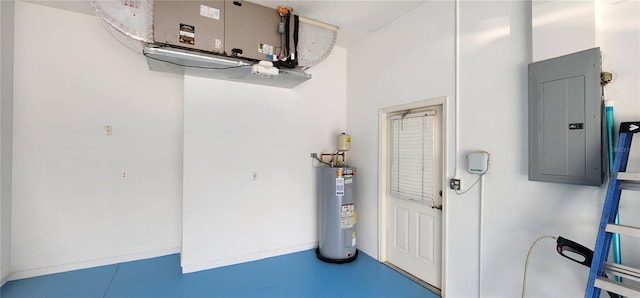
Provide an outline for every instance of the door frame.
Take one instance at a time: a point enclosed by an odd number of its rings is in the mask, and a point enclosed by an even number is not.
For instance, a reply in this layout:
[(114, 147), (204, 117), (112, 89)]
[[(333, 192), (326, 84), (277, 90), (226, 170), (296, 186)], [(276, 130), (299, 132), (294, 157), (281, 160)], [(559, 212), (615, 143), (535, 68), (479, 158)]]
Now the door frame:
[(447, 225), (448, 220), (447, 179), (449, 173), (447, 165), (449, 144), (448, 143), (448, 97), (442, 96), (379, 109), (378, 150), (379, 155), (378, 174), (378, 258), (380, 262), (387, 262), (387, 239), (388, 235), (386, 227), (388, 222), (387, 213), (388, 179), (388, 138), (389, 134), (388, 127), (388, 118), (389, 114), (412, 109), (434, 106), (440, 106), (442, 113), (441, 117), (442, 155), (442, 221), (441, 225), (442, 229), (441, 258), (442, 258), (441, 279), (441, 296), (446, 297), (446, 291), (447, 245), (448, 228)]

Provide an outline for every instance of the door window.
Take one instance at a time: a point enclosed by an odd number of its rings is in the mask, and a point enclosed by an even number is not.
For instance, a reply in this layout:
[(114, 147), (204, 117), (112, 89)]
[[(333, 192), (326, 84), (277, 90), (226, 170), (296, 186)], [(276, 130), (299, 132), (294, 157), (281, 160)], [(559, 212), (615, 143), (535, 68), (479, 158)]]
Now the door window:
[(397, 198), (410, 200), (434, 206), (436, 198), (436, 179), (437, 172), (436, 157), (436, 121), (437, 113), (433, 109), (421, 112), (405, 113), (391, 116), (390, 142), (391, 150), (390, 170), (391, 174), (390, 184), (391, 195)]

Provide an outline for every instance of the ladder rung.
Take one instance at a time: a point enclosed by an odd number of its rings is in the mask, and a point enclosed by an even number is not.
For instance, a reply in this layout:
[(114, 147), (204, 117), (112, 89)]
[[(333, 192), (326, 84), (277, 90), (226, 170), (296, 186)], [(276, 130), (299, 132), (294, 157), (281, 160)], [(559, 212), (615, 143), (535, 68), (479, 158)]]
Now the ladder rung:
[(629, 182), (625, 182), (623, 181), (621, 182), (620, 183), (620, 189), (622, 189), (640, 191), (640, 183)]
[(617, 178), (620, 182), (620, 187), (621, 189), (632, 190), (640, 191), (640, 173), (624, 172), (618, 172), (617, 174)]
[(620, 277), (626, 278), (637, 281), (640, 281), (640, 269), (619, 264), (607, 262), (605, 262), (604, 266), (604, 270), (607, 272)]
[(625, 190), (629, 190), (640, 191), (640, 183), (624, 181), (620, 181), (620, 188)]
[(595, 281), (594, 286), (604, 290), (628, 297), (640, 297), (640, 289), (637, 289), (630, 286), (629, 285), (602, 277), (598, 277)]
[(617, 179), (621, 181), (626, 181), (640, 183), (640, 173), (626, 172), (618, 172), (617, 175)]
[(622, 225), (611, 224), (607, 224), (606, 229), (607, 232), (615, 233), (630, 236), (636, 237), (640, 237), (640, 228), (630, 226)]

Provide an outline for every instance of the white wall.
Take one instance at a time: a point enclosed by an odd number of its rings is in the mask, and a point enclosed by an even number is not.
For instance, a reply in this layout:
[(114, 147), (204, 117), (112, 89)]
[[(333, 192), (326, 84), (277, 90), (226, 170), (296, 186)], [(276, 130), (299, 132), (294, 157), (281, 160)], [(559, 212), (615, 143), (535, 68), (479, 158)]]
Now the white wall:
[(11, 268), (11, 200), (12, 189), (11, 187), (12, 167), (13, 93), (13, 58), (14, 52), (13, 48), (14, 8), (14, 1), (1, 1), (0, 6), (0, 121), (0, 286), (8, 279)]
[[(335, 136), (346, 127), (346, 49), (336, 48), (328, 60), (308, 71), (314, 75), (312, 80), (290, 90), (149, 72), (142, 57), (121, 46), (103, 30), (95, 17), (19, 2), (17, 6), (16, 27), (16, 84), (13, 228), (13, 279), (171, 253), (179, 250), (182, 232), (182, 202), (183, 98), (186, 98), (185, 165), (183, 265), (194, 270), (312, 248), (317, 245), (315, 172), (311, 165), (310, 152), (330, 152), (335, 146)], [(112, 125), (114, 136), (103, 136), (103, 125)], [(128, 170), (129, 179), (121, 180), (121, 170)], [(257, 181), (250, 180), (254, 171), (258, 173)], [(208, 163), (216, 163), (217, 167), (204, 167)]]
[[(617, 1), (605, 1), (602, 5), (602, 21), (603, 25), (601, 39), (601, 45), (603, 56), (603, 69), (614, 73), (614, 80), (606, 88), (606, 99), (614, 100), (615, 108), (616, 132), (619, 127), (619, 123), (623, 121), (640, 121), (640, 63), (640, 12), (640, 1), (621, 2)], [(640, 227), (640, 192), (623, 192), (620, 208), (620, 220), (622, 224)], [(640, 269), (640, 255), (637, 251), (640, 246), (640, 239), (621, 236), (621, 249), (622, 263), (633, 265)], [(640, 135), (636, 134), (634, 138), (627, 171), (640, 172)]]
[(566, 1), (532, 0), (532, 61), (537, 61), (544, 60), (596, 47), (599, 31), (597, 19), (598, 18), (596, 0)]
[[(15, 32), (15, 80), (12, 239), (12, 279), (178, 252), (181, 238), (181, 202), (182, 110), (183, 82), (181, 76), (149, 71), (142, 55), (133, 52), (120, 44), (106, 32), (96, 17), (46, 7), (18, 1), (16, 5)], [(104, 136), (103, 125), (113, 125), (113, 136)], [(120, 179), (122, 169), (128, 171), (128, 180)]]
[[(336, 47), (327, 60), (309, 70), (313, 78), (291, 90), (206, 79), (185, 75), (183, 233), (182, 266), (185, 273), (317, 247), (317, 204), (315, 176), (309, 152), (332, 152), (335, 147), (335, 137), (346, 125), (346, 49)], [(257, 180), (252, 180), (253, 172), (257, 172)]]
[(451, 96), (454, 92), (454, 36), (454, 21), (446, 16), (453, 16), (454, 6), (452, 2), (435, 1), (419, 7), (350, 48), (348, 53), (347, 102), (347, 126), (352, 137), (352, 150), (350, 154), (350, 163), (358, 167), (358, 245), (361, 250), (372, 256), (378, 256), (377, 244), (378, 184), (378, 108), (442, 96)]
[[(127, 50), (108, 35), (94, 17), (24, 3), (16, 2), (14, 113), (12, 253), (13, 278), (29, 276), (175, 252), (183, 241), (183, 270), (187, 272), (314, 247), (317, 241), (314, 173), (308, 153), (332, 150), (336, 133), (347, 127), (354, 140), (348, 162), (358, 167), (359, 248), (369, 255), (377, 256), (377, 229), (378, 108), (444, 95), (454, 98), (454, 4), (449, 1), (431, 1), (369, 36), (348, 50), (337, 48), (329, 59), (311, 70), (314, 78), (293, 90), (289, 90), (149, 72), (142, 57)], [(592, 247), (605, 191), (599, 188), (527, 181), (527, 93), (526, 64), (532, 60), (531, 3), (526, 1), (462, 2), (461, 17), (460, 171), (465, 186), (475, 178), (461, 170), (463, 157), (466, 151), (482, 149), (492, 153), (491, 169), (486, 177), (482, 280), (482, 297), (510, 297), (519, 296), (524, 259), (531, 243), (541, 234), (562, 235)], [(602, 45), (606, 69), (615, 72), (615, 81), (607, 87), (607, 96), (616, 100), (617, 122), (640, 119), (640, 58), (640, 3), (634, 0), (603, 3)], [(447, 295), (451, 297), (478, 297), (479, 193), (477, 188), (460, 197), (448, 191), (448, 242)], [(547, 240), (537, 246), (530, 266), (527, 297), (582, 295), (588, 270), (556, 255), (553, 241)], [(623, 258), (640, 268), (638, 256), (624, 251), (633, 251), (635, 243), (623, 239)], [(639, 219), (640, 209), (626, 202), (622, 219)], [(640, 151), (636, 145), (629, 167), (640, 170)], [(6, 257), (7, 232), (2, 231), (0, 254)], [(106, 138), (101, 131), (106, 124), (113, 125), (115, 135)], [(6, 230), (7, 211), (2, 204), (0, 228)], [(448, 171), (453, 174), (453, 148), (449, 149)], [(183, 96), (185, 106), (184, 149), (182, 145)], [(129, 170), (129, 180), (120, 180), (120, 170)], [(184, 150), (184, 187), (182, 183), (182, 154)], [(6, 45), (3, 39), (1, 55), (6, 55)], [(258, 180), (251, 181), (254, 170)]]
[[(447, 297), (512, 297), (520, 295), (524, 263), (529, 247), (538, 236), (546, 234), (564, 236), (593, 248), (605, 191), (601, 188), (527, 181), (527, 65), (532, 60), (531, 1), (461, 1), (460, 22), (460, 150), (457, 154), (463, 185), (470, 185), (475, 179), (463, 169), (465, 152), (484, 149), (491, 153), (491, 164), (484, 190), (484, 225), (482, 246), (479, 239), (480, 211), (480, 193), (477, 187), (461, 197), (448, 190), (447, 214), (448, 219), (447, 266), (445, 278)], [(377, 149), (377, 109), (384, 107), (444, 95), (454, 98), (454, 14), (453, 3), (436, 1), (428, 3), (368, 37), (349, 50), (348, 61), (348, 79), (347, 126), (355, 142), (352, 161), (360, 169), (359, 196), (359, 222), (360, 248), (372, 256), (377, 255)], [(618, 118), (640, 118), (637, 87), (630, 87), (631, 83), (639, 81), (640, 69), (637, 65), (638, 2), (620, 2), (606, 10), (604, 26), (612, 26), (612, 20), (624, 19), (626, 31), (617, 31), (607, 37), (604, 52), (614, 52), (623, 73), (618, 73), (619, 103), (623, 111)], [(534, 250), (529, 270), (527, 297), (571, 297), (584, 295), (588, 269), (561, 257), (555, 252), (555, 241), (545, 240)], [(372, 72), (369, 65), (381, 65), (379, 57), (387, 57), (380, 72)], [(606, 65), (614, 65), (616, 60), (609, 53)], [(482, 268), (478, 268), (480, 244), (482, 248)], [(456, 155), (453, 147), (448, 150), (451, 158)], [(450, 158), (448, 168), (453, 173), (453, 162)], [(454, 134), (447, 136), (453, 146)], [(629, 212), (638, 213), (638, 209), (629, 208)], [(480, 269), (483, 283), (479, 287)], [(630, 39), (630, 49), (624, 48)]]

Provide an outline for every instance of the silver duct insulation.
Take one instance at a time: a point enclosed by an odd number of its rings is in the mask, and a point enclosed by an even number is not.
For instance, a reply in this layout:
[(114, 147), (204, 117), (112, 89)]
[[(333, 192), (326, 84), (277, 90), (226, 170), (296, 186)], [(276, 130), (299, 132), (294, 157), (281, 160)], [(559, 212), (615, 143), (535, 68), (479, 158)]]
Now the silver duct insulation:
[(127, 37), (146, 43), (153, 43), (153, 13), (154, 0), (88, 0), (89, 4), (94, 8), (97, 16)]

